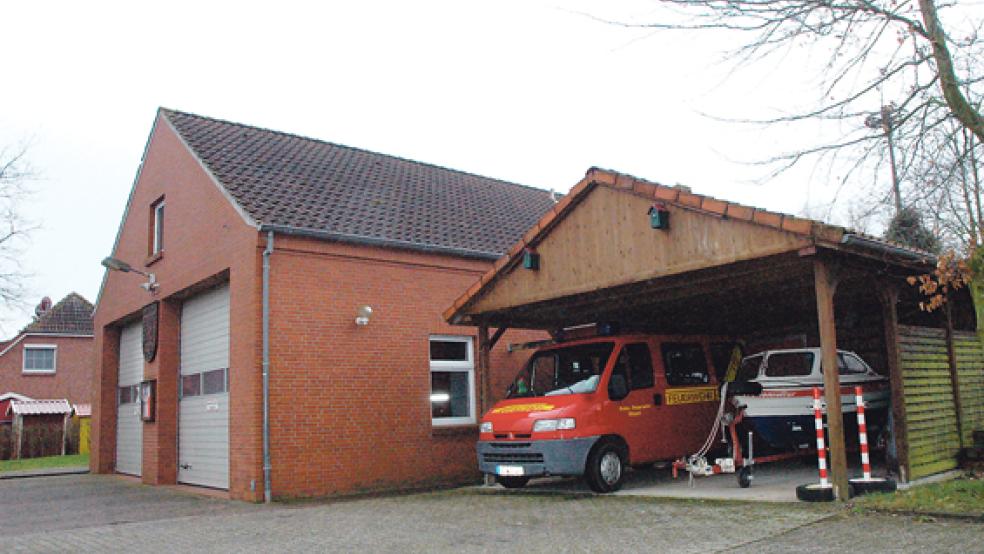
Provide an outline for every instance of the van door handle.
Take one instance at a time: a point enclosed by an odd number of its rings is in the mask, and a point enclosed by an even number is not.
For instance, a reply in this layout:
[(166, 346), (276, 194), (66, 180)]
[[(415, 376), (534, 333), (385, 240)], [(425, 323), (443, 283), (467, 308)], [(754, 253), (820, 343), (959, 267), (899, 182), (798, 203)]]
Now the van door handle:
[(658, 406), (662, 404), (662, 395), (660, 394), (654, 394), (653, 397), (653, 402), (654, 406)]

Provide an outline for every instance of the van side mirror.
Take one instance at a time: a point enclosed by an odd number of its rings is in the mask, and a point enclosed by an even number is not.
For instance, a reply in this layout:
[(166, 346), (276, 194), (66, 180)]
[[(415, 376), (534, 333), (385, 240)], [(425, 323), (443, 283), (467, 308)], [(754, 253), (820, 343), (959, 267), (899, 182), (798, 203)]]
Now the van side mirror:
[(612, 400), (620, 400), (625, 398), (628, 394), (628, 387), (625, 376), (621, 374), (613, 374), (610, 379), (608, 387), (609, 398)]

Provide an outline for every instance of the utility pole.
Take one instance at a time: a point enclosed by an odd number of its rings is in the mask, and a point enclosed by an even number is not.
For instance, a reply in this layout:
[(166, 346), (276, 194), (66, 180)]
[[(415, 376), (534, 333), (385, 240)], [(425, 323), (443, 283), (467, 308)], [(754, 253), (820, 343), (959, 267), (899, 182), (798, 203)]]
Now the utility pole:
[(879, 114), (872, 114), (867, 117), (865, 121), (865, 125), (870, 128), (875, 129), (881, 128), (886, 138), (888, 144), (891, 169), (891, 173), (896, 215), (900, 213), (902, 209), (902, 204), (899, 179), (897, 175), (896, 160), (894, 151), (893, 132), (894, 123), (893, 114), (895, 110), (895, 106), (890, 104), (882, 106)]

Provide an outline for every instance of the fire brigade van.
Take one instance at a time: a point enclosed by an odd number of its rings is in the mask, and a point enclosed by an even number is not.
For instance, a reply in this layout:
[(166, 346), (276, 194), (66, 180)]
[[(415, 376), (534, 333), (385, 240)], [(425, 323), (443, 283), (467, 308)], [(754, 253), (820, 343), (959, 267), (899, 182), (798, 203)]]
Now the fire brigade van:
[(583, 476), (592, 490), (611, 493), (621, 486), (627, 466), (648, 466), (658, 462), (675, 460), (701, 449), (713, 425), (719, 402), (718, 381), (727, 365), (733, 344), (703, 336), (623, 335), (593, 337), (539, 347), (508, 388), (507, 396), (482, 417), (477, 453), (480, 470), (508, 488), (521, 488), (534, 476)]

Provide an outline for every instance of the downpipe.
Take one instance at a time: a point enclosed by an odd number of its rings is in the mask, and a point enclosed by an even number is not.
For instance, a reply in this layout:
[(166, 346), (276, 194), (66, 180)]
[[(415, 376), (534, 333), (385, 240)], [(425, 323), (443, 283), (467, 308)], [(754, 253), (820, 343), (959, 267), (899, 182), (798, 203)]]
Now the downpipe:
[(274, 249), (274, 231), (268, 231), (266, 247), (263, 252), (262, 271), (262, 443), (264, 503), (270, 503), (272, 499), (271, 484), (270, 435), (269, 412), (269, 384), (270, 356), (269, 339), (270, 301), (269, 296), (270, 282), (270, 258)]

